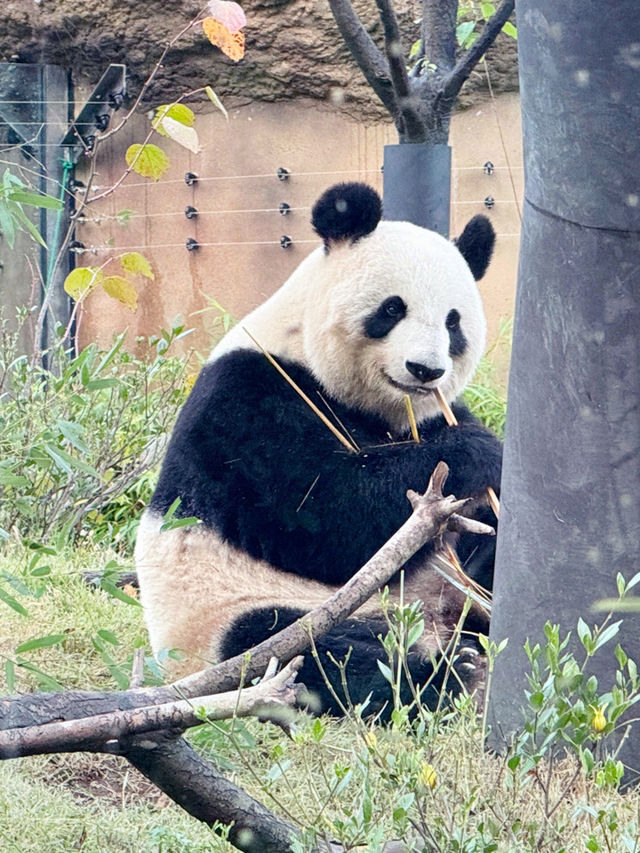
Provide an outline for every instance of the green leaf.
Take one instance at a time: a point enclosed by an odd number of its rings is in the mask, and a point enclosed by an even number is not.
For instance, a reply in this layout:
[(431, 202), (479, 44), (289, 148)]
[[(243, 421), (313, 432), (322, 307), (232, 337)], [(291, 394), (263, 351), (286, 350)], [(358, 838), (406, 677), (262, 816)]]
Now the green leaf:
[(518, 34), (516, 26), (509, 21), (508, 21), (502, 26), (502, 31), (509, 36), (517, 40)]
[(46, 453), (53, 461), (58, 469), (69, 475), (72, 475), (74, 468), (99, 480), (101, 479), (100, 474), (93, 467), (81, 460), (71, 455), (59, 447), (54, 447), (46, 442), (43, 446)]
[(152, 121), (152, 127), (160, 134), (166, 136), (170, 135), (163, 126), (163, 120), (168, 117), (186, 127), (193, 128), (195, 121), (195, 114), (189, 107), (181, 103), (175, 103), (167, 105), (162, 105), (156, 109), (156, 113)]
[(492, 17), (495, 13), (495, 7), (493, 3), (483, 2), (480, 6), (481, 13), (483, 18), (487, 20)]
[(134, 274), (141, 275), (149, 279), (154, 280), (155, 276), (151, 268), (149, 261), (140, 252), (129, 252), (120, 257), (120, 262), (123, 269), (127, 272)]
[(84, 453), (89, 453), (88, 447), (83, 438), (84, 432), (84, 428), (80, 424), (68, 421), (62, 419), (58, 419), (55, 424), (56, 427), (64, 438), (74, 447)]
[(0, 585), (0, 600), (4, 601), (8, 606), (21, 615), (25, 616), (29, 615), (27, 610), (14, 598), (2, 587)]
[(137, 309), (138, 294), (136, 290), (126, 279), (121, 276), (114, 275), (106, 277), (101, 283), (103, 290), (110, 296), (125, 305), (129, 310), (134, 311)]
[(15, 234), (16, 230), (13, 218), (11, 214), (11, 209), (8, 202), (4, 199), (0, 197), (0, 230), (2, 233), (3, 237), (10, 249), (13, 249), (15, 242)]
[(19, 205), (16, 205), (12, 211), (14, 219), (16, 219), (24, 231), (25, 229), (35, 242), (46, 248), (46, 244), (39, 231), (24, 212)]
[(51, 634), (46, 636), (37, 637), (20, 644), (15, 650), (15, 654), (20, 654), (37, 649), (45, 648), (60, 644), (66, 638), (66, 634)]
[(104, 640), (112, 645), (117, 646), (121, 644), (117, 637), (114, 633), (106, 629), (101, 629), (97, 631), (98, 636)]
[(201, 519), (194, 516), (178, 518), (173, 518), (165, 522), (161, 525), (160, 532), (163, 532), (184, 527), (190, 527), (195, 526), (201, 523)]
[(45, 672), (35, 665), (27, 661), (19, 660), (17, 663), (20, 667), (33, 673), (37, 676), (38, 682), (38, 686), (42, 688), (54, 691), (60, 691), (64, 689), (62, 685), (55, 679), (45, 673)]
[(83, 267), (77, 267), (69, 273), (64, 282), (63, 287), (66, 293), (78, 302), (85, 298), (101, 281), (104, 277), (102, 272), (99, 268)]
[(475, 25), (475, 21), (467, 21), (460, 24), (456, 28), (456, 38), (459, 45), (463, 47), (467, 46), (468, 39), (474, 31)]
[(598, 637), (597, 635), (593, 650), (595, 652), (618, 634), (620, 626), (622, 623), (622, 619), (606, 627)]
[(5, 466), (0, 466), (0, 485), (6, 486), (21, 487), (27, 486), (31, 483), (27, 478), (22, 475), (16, 474)]
[(15, 666), (13, 661), (9, 659), (6, 659), (4, 665), (5, 680), (7, 689), (10, 694), (15, 692), (16, 688)]
[(114, 377), (108, 378), (88, 380), (85, 384), (87, 390), (94, 391), (102, 390), (108, 388), (116, 387), (119, 383), (120, 379)]
[(377, 665), (383, 676), (389, 684), (393, 684), (393, 675), (391, 670), (389, 666), (385, 664), (380, 660), (377, 660)]
[(145, 145), (137, 143), (129, 146), (125, 154), (125, 158), (128, 166), (136, 172), (144, 177), (152, 178), (154, 180), (159, 180), (169, 167), (169, 160), (166, 154), (157, 146), (149, 143)]
[(229, 120), (227, 111), (217, 95), (213, 89), (209, 86), (205, 86), (205, 92), (210, 100), (219, 111), (221, 111), (227, 121)]
[(57, 210), (62, 209), (63, 205), (62, 201), (54, 197), (21, 190), (12, 190), (7, 197), (12, 201), (33, 206)]
[(111, 581), (103, 577), (100, 583), (100, 587), (111, 596), (125, 603), (133, 606), (140, 607), (140, 602), (119, 588)]
[(51, 574), (51, 569), (49, 565), (42, 565), (34, 568), (30, 571), (31, 576), (36, 577), (42, 577), (47, 576)]

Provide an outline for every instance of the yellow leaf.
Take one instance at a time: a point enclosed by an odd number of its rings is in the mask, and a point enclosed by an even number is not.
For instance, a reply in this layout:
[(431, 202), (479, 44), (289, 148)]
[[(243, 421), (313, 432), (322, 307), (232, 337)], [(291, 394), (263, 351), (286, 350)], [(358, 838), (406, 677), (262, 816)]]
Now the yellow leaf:
[(194, 153), (199, 153), (200, 149), (198, 137), (196, 130), (192, 127), (188, 127), (174, 120), (167, 115), (162, 121), (162, 126), (168, 136), (176, 142)]
[(169, 161), (167, 155), (159, 147), (152, 144), (132, 144), (127, 150), (125, 154), (127, 165), (140, 175), (158, 180), (165, 172), (169, 166)]
[(120, 276), (109, 276), (102, 281), (102, 286), (104, 290), (108, 295), (122, 303), (132, 311), (136, 311), (138, 294), (134, 287), (124, 278)]
[(205, 86), (205, 92), (210, 100), (223, 114), (228, 121), (229, 119), (227, 111), (217, 95), (213, 89), (209, 86)]
[(133, 274), (141, 275), (154, 281), (155, 276), (151, 268), (149, 261), (141, 254), (137, 252), (130, 252), (123, 255), (120, 259), (120, 263), (124, 270)]
[(102, 271), (97, 268), (88, 268), (78, 267), (69, 273), (64, 282), (63, 287), (66, 293), (76, 301), (80, 301), (87, 296), (104, 277)]
[(231, 33), (225, 26), (214, 19), (209, 17), (202, 20), (203, 31), (211, 43), (236, 62), (243, 58), (245, 51), (245, 38), (242, 32)]
[(163, 119), (167, 116), (187, 127), (193, 127), (195, 122), (195, 114), (189, 107), (181, 103), (173, 103), (175, 104), (163, 105), (157, 108), (155, 115), (152, 121), (152, 127), (162, 135), (167, 136), (167, 132), (162, 126)]

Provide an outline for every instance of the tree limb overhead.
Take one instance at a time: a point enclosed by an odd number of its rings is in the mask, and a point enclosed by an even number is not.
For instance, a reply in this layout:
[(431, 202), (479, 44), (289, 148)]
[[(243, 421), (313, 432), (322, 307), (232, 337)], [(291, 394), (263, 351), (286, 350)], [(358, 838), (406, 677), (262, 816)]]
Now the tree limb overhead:
[(396, 115), (397, 107), (390, 77), (390, 69), (384, 56), (367, 32), (352, 6), (350, 0), (329, 0), (329, 4), (341, 35), (351, 54), (371, 87), (392, 117)]
[(516, 0), (503, 0), (493, 16), (488, 21), (477, 39), (461, 58), (451, 73), (445, 81), (442, 93), (442, 102), (452, 105), (462, 86), (470, 75), (473, 69), (495, 40), (498, 34), (513, 12)]

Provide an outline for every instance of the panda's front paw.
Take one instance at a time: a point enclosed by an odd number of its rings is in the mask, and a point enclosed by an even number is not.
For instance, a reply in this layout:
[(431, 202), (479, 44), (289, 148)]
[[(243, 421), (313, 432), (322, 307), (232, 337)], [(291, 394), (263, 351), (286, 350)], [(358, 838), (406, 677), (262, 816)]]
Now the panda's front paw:
[(458, 648), (453, 663), (453, 667), (461, 685), (468, 694), (473, 695), (479, 709), (483, 709), (485, 698), (486, 676), (486, 657), (475, 645), (463, 645)]

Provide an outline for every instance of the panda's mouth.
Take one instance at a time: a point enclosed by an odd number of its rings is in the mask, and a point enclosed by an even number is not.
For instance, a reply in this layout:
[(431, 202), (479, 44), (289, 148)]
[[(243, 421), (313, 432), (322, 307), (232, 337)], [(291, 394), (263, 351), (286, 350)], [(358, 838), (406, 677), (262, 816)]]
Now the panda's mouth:
[(434, 384), (433, 386), (429, 387), (405, 384), (397, 381), (388, 375), (384, 369), (381, 372), (387, 382), (394, 387), (406, 393), (424, 395), (422, 396), (433, 394), (437, 388), (442, 383)]

